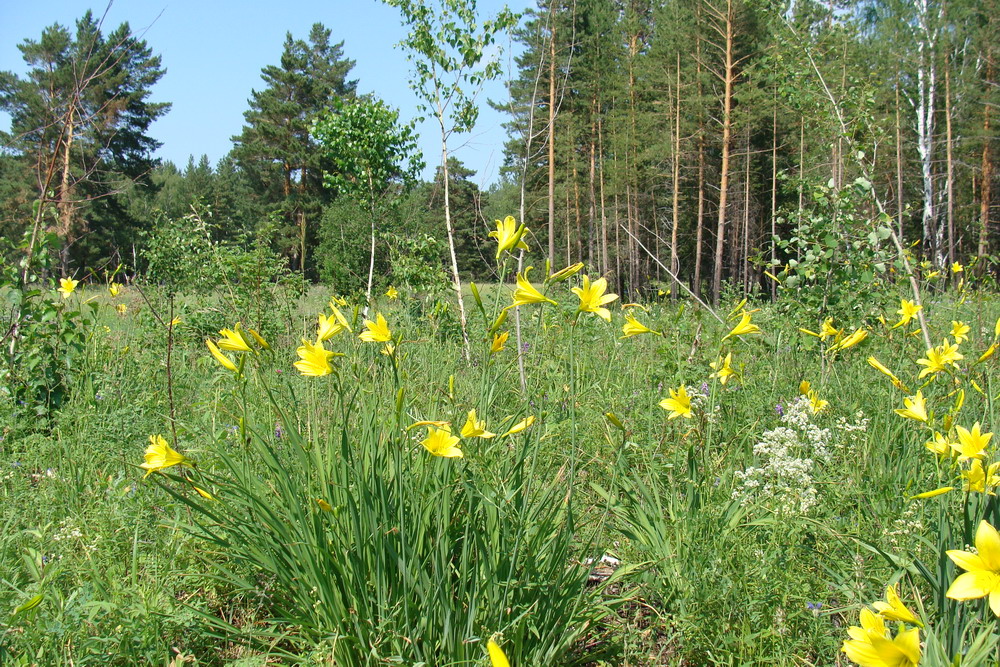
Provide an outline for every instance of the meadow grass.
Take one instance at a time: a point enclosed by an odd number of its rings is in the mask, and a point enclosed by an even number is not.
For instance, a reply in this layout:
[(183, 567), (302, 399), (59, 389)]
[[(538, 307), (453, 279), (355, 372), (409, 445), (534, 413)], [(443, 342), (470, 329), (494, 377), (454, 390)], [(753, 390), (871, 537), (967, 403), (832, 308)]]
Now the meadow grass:
[[(954, 602), (943, 594), (959, 571), (943, 553), (971, 545), (979, 518), (998, 521), (994, 497), (963, 492), (955, 477), (970, 464), (935, 456), (924, 447), (932, 429), (894, 412), (921, 386), (937, 431), (996, 424), (997, 357), (973, 363), (994, 342), (1000, 305), (991, 294), (938, 295), (924, 304), (935, 346), (959, 320), (970, 325), (962, 362), (918, 380), (925, 345), (911, 325), (892, 329), (899, 300), (887, 296), (867, 313), (833, 322), (843, 337), (863, 325), (871, 334), (856, 346), (838, 351), (798, 328), (819, 331), (822, 318), (786, 303), (723, 304), (721, 322), (691, 303), (658, 299), (630, 312), (661, 334), (623, 338), (621, 306), (613, 302), (611, 324), (577, 308), (576, 279), (547, 287), (558, 303), (520, 306), (525, 389), (521, 389), (512, 316), (497, 329), (512, 331), (504, 349), (491, 354), (492, 326), (511, 290), (495, 286), (479, 290), (483, 310), (470, 306), (471, 358), (465, 361), (452, 306), (406, 294), (376, 303), (392, 330), (394, 350), (357, 339), (365, 318), (353, 304), (340, 307), (352, 326), (327, 342), (334, 374), (304, 378), (293, 366), (301, 339), (316, 339), (316, 317), (333, 295), (319, 287), (249, 317), (222, 295), (167, 300), (151, 289), (123, 293), (124, 313), (116, 313), (107, 294), (74, 365), (66, 403), (46, 422), (5, 407), (0, 459), (0, 664), (344, 664), (488, 665), (485, 641), (494, 636), (514, 665), (842, 665), (840, 649), (862, 606), (882, 598), (890, 583), (924, 620), (925, 656), (994, 656), (993, 616), (982, 601)], [(463, 437), (461, 459), (436, 457), (421, 445), (431, 428), (414, 422), (446, 421), (457, 436), (472, 408), (497, 438)], [(211, 357), (203, 342), (239, 321), (259, 330), (271, 348), (228, 353), (242, 372), (232, 374)], [(156, 433), (193, 463), (142, 475), (143, 453)], [(658, 403), (682, 386), (691, 394), (691, 414), (672, 418)], [(725, 338), (746, 311), (762, 332)], [(729, 352), (735, 375), (723, 383), (713, 371)], [(897, 375), (905, 390), (868, 364), (872, 355)], [(950, 485), (960, 488), (932, 499), (910, 500), (915, 494)], [(180, 321), (168, 331), (162, 322), (171, 304)], [(528, 416), (532, 426), (511, 436), (503, 433)]]

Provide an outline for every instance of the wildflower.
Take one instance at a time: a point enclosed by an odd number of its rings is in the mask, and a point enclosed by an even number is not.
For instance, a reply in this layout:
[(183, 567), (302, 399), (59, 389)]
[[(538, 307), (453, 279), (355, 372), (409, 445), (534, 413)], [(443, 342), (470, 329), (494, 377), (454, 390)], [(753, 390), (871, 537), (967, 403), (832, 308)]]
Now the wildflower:
[(203, 498), (207, 500), (214, 501), (215, 499), (209, 492), (197, 486), (192, 485), (195, 491)]
[(120, 303), (115, 305), (115, 309), (118, 314), (123, 315), (127, 312), (128, 307), (125, 303)]
[(329, 306), (334, 316), (337, 320), (340, 325), (346, 330), (351, 331), (351, 327), (348, 322), (346, 318), (332, 300), (329, 305)]
[(57, 291), (61, 294), (63, 299), (68, 298), (75, 290), (80, 281), (69, 278), (60, 278), (60, 286)]
[(837, 337), (843, 334), (843, 330), (837, 329), (833, 326), (833, 318), (829, 317), (824, 320), (821, 326), (821, 331), (817, 333), (807, 329), (799, 328), (800, 332), (816, 337), (823, 341), (828, 337)]
[(236, 365), (227, 355), (223, 354), (213, 341), (209, 339), (206, 343), (213, 357), (225, 368), (234, 372), (238, 372), (238, 369)]
[(847, 349), (855, 346), (867, 338), (868, 334), (868, 330), (858, 327), (853, 333), (832, 345), (827, 351), (828, 352)]
[(339, 306), (341, 307), (345, 307), (348, 305), (346, 300), (342, 297), (334, 295), (336, 296), (331, 297), (331, 307)]
[(399, 293), (394, 286), (390, 286), (385, 294), (390, 300), (394, 300), (398, 299)]
[(139, 466), (147, 471), (144, 478), (149, 476), (152, 472), (161, 471), (176, 465), (192, 466), (186, 457), (173, 449), (161, 435), (149, 435), (150, 444), (145, 451), (145, 461)]
[(938, 277), (940, 275), (940, 271), (939, 270), (935, 270), (926, 274), (925, 279), (929, 281), (934, 279)]
[(863, 667), (918, 667), (921, 656), (919, 629), (902, 630), (894, 639), (886, 627), (883, 618), (864, 607), (860, 614), (861, 627), (853, 626), (847, 629), (851, 639), (844, 642), (842, 649), (849, 659)]
[(507, 436), (522, 432), (531, 426), (535, 420), (535, 416), (528, 416), (517, 423), (508, 430), (503, 436)]
[(487, 649), (491, 662), (492, 667), (510, 667), (510, 664), (504, 652), (498, 644), (491, 638), (487, 643)]
[(452, 435), (448, 427), (439, 428), (429, 427), (427, 438), (420, 443), (434, 456), (450, 458), (462, 458), (463, 454), (457, 445), (461, 439)]
[(980, 363), (990, 358), (996, 351), (1000, 345), (999, 343), (994, 343), (978, 358), (977, 363)]
[(961, 461), (969, 459), (980, 459), (984, 458), (986, 454), (985, 449), (993, 436), (992, 432), (983, 434), (981, 431), (980, 422), (976, 422), (971, 431), (967, 430), (960, 426), (956, 426), (956, 432), (958, 436), (958, 443), (952, 442), (951, 446), (959, 455), (958, 460)]
[(494, 335), (490, 351), (491, 355), (498, 353), (503, 350), (506, 342), (509, 336), (509, 331), (504, 331)]
[(589, 276), (583, 275), (583, 287), (574, 287), (570, 290), (579, 296), (580, 302), (577, 312), (589, 312), (594, 313), (610, 324), (611, 316), (610, 311), (603, 306), (617, 299), (619, 295), (610, 293), (606, 294), (607, 282), (605, 278), (600, 278), (591, 284)]
[(811, 390), (811, 385), (810, 381), (803, 379), (800, 383), (798, 390), (800, 395), (807, 396)]
[(478, 420), (475, 409), (469, 410), (467, 421), (461, 431), (462, 438), (467, 438), (478, 437), (488, 439), (495, 437), (496, 434), (485, 430), (485, 420)]
[(922, 305), (916, 305), (913, 301), (905, 300), (901, 300), (901, 308), (895, 312), (900, 315), (900, 320), (891, 327), (894, 329), (909, 324), (913, 319), (922, 309)]
[(528, 274), (533, 267), (528, 266), (524, 269), (523, 273), (517, 274), (516, 278), (517, 286), (513, 294), (513, 302), (510, 307), (539, 303), (550, 303), (556, 306), (556, 302), (542, 295), (528, 280)]
[(622, 329), (625, 338), (648, 333), (660, 335), (660, 333), (651, 329), (637, 321), (632, 315), (627, 313), (625, 316), (626, 322)]
[(725, 358), (721, 357), (715, 361), (710, 363), (710, 367), (715, 371), (710, 377), (717, 377), (722, 385), (726, 384), (730, 378), (736, 376), (737, 372), (733, 370), (731, 366), (732, 354), (728, 353)]
[(959, 321), (952, 321), (952, 328), (950, 334), (955, 340), (955, 344), (958, 345), (969, 339), (968, 334), (971, 328), (963, 322)]
[(677, 390), (669, 389), (670, 397), (660, 401), (659, 406), (665, 410), (669, 411), (668, 419), (674, 419), (678, 417), (692, 418), (692, 412), (691, 399), (686, 390), (686, 385), (681, 385)]
[(896, 409), (895, 412), (903, 417), (926, 423), (929, 419), (926, 410), (926, 401), (922, 394), (922, 391), (918, 390), (914, 396), (904, 398), (904, 409)]
[(519, 248), (523, 250), (529, 250), (528, 246), (522, 239), (527, 230), (523, 223), (519, 226), (513, 216), (506, 216), (503, 221), (495, 220), (497, 226), (496, 230), (489, 233), (488, 236), (497, 239), (498, 245), (495, 259), (499, 260), (500, 256), (504, 251), (513, 252), (515, 248)]
[(248, 328), (247, 331), (251, 336), (258, 344), (262, 348), (268, 350), (270, 349), (270, 345), (258, 332), (253, 329)]
[(947, 550), (948, 557), (965, 572), (958, 576), (945, 593), (948, 598), (961, 601), (989, 597), (990, 608), (996, 616), (1000, 616), (1000, 535), (994, 527), (982, 519), (977, 529), (975, 536), (976, 553), (957, 550)]
[(364, 321), (366, 329), (359, 334), (360, 340), (367, 342), (390, 342), (392, 338), (387, 322), (381, 313), (376, 313), (376, 323), (369, 320)]
[(878, 601), (872, 604), (874, 607), (884, 619), (892, 621), (904, 622), (922, 627), (922, 622), (903, 604), (898, 595), (894, 586), (891, 586), (886, 589), (886, 602)]
[(328, 361), (334, 356), (334, 352), (326, 350), (320, 341), (314, 343), (302, 338), (303, 345), (297, 348), (296, 352), (300, 359), (294, 363), (294, 367), (304, 376), (319, 377), (331, 374), (333, 369)]
[(917, 359), (916, 364), (926, 366), (917, 377), (921, 379), (931, 373), (937, 373), (945, 371), (947, 366), (956, 366), (955, 362), (964, 358), (958, 351), (958, 346), (949, 344), (946, 337), (941, 346), (927, 349), (925, 358)]
[(571, 277), (580, 271), (584, 266), (584, 262), (578, 262), (568, 266), (550, 275), (546, 282), (551, 284), (564, 281)]
[(333, 507), (325, 500), (320, 498), (316, 498), (315, 501), (318, 507), (322, 510), (328, 512), (333, 512)]
[(899, 389), (905, 391), (905, 387), (899, 378), (895, 374), (882, 364), (873, 356), (869, 356), (867, 360), (868, 364), (888, 377), (889, 377), (894, 386)]
[(321, 312), (318, 316), (317, 338), (317, 342), (325, 341), (330, 339), (341, 332), (346, 328), (334, 315), (326, 316)]
[(810, 390), (807, 395), (810, 403), (810, 407), (812, 414), (816, 414), (825, 410), (829, 405), (829, 401), (825, 400), (819, 398), (817, 392), (814, 390)]
[(988, 468), (984, 470), (982, 460), (978, 459), (972, 459), (969, 469), (961, 471), (961, 476), (966, 480), (964, 488), (965, 492), (977, 492), (989, 495), (995, 495), (994, 491), (990, 490), (1000, 484), (1000, 475), (997, 474), (1000, 469), (1000, 462), (993, 463)]
[(960, 273), (964, 271), (964, 268), (962, 264), (958, 262), (954, 262), (951, 267), (951, 273)]
[(218, 332), (223, 338), (219, 340), (218, 345), (221, 349), (232, 351), (251, 351), (249, 344), (241, 332), (241, 323), (236, 323), (233, 329), (223, 329)]
[(1000, 317), (998, 317), (997, 321), (995, 324), (995, 338), (1000, 338)]
[(753, 334), (758, 334), (762, 333), (759, 327), (751, 323), (751, 314), (744, 311), (740, 321), (723, 339), (724, 340), (734, 336), (739, 336)]
[(925, 447), (931, 452), (942, 458), (948, 456), (952, 455), (953, 451), (952, 442), (946, 435), (938, 432), (934, 432), (933, 439), (925, 442)]
[(119, 283), (113, 282), (109, 284), (108, 289), (109, 293), (112, 298), (116, 297), (120, 294), (122, 286)]

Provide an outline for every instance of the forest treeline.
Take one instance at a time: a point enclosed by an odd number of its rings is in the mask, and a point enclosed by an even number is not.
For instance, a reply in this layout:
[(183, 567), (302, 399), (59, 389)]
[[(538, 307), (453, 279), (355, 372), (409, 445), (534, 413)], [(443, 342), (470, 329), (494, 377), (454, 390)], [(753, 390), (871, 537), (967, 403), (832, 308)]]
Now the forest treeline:
[[(879, 250), (897, 238), (925, 277), (959, 263), (989, 272), (1000, 234), (996, 222), (997, 9), (995, 0), (879, 0), (827, 4), (757, 0), (539, 0), (511, 32), (518, 53), (507, 98), (489, 102), (510, 115), (501, 180), (483, 192), (471, 172), (454, 159), (430, 182), (405, 185), (401, 170), (392, 205), (379, 213), (376, 276), (404, 281), (420, 263), (436, 265), (442, 286), (449, 259), (444, 227), (443, 174), (447, 173), (457, 266), (464, 279), (489, 279), (488, 233), (494, 219), (513, 215), (530, 227), (530, 260), (560, 266), (582, 259), (623, 293), (670, 284), (673, 273), (696, 293), (717, 300), (727, 282), (748, 290), (829, 277), (830, 266), (859, 261), (861, 278), (894, 271)], [(313, 123), (358, 95), (350, 61), (330, 29), (317, 23), (307, 37), (288, 35), (277, 63), (262, 70), (262, 87), (251, 92), (243, 129), (218, 165), (194, 158), (184, 167), (152, 158), (159, 144), (147, 129), (170, 105), (148, 101), (163, 70), (159, 57), (125, 25), (105, 36), (89, 13), (72, 30), (56, 25), (21, 44), (29, 75), (0, 74), (0, 107), (13, 117), (0, 159), (0, 232), (9, 243), (4, 258), (14, 259), (36, 219), (57, 236), (62, 270), (85, 276), (119, 264), (143, 270), (143, 249), (177, 221), (194, 215), (216, 242), (265, 244), (294, 270), (345, 291), (363, 288), (370, 252), (365, 209), (330, 183), (346, 163), (317, 143)]]

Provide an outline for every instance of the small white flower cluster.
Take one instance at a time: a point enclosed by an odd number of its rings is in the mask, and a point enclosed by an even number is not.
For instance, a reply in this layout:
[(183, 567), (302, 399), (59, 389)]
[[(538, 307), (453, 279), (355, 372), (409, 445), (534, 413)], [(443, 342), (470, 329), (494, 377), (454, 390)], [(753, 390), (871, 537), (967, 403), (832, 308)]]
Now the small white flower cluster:
[(812, 422), (813, 412), (809, 398), (800, 395), (791, 401), (781, 420), (799, 431), (807, 447), (811, 449), (814, 457), (828, 463), (832, 458), (829, 448), (832, 435), (829, 428), (821, 428)]
[(840, 434), (841, 438), (835, 445), (839, 448), (846, 448), (850, 446), (857, 445), (867, 430), (870, 420), (860, 409), (854, 415), (853, 421), (849, 421), (847, 417), (838, 417), (836, 421), (835, 430)]
[(65, 519), (60, 523), (60, 527), (52, 537), (53, 542), (58, 542), (66, 540), (77, 539), (82, 538), (82, 533), (79, 528), (75, 525), (72, 519)]
[(754, 447), (754, 453), (762, 465), (734, 472), (734, 476), (740, 484), (733, 492), (733, 497), (745, 505), (758, 501), (779, 515), (806, 514), (817, 502), (817, 492), (813, 483), (812, 471), (814, 464), (813, 459), (799, 456), (806, 448), (800, 440), (798, 431), (787, 427), (781, 426), (764, 433), (761, 439)]
[(902, 515), (893, 521), (891, 529), (886, 533), (889, 542), (895, 547), (901, 547), (900, 538), (912, 535), (920, 535), (924, 534), (924, 527), (922, 522), (917, 515), (916, 507), (912, 506), (904, 511)]

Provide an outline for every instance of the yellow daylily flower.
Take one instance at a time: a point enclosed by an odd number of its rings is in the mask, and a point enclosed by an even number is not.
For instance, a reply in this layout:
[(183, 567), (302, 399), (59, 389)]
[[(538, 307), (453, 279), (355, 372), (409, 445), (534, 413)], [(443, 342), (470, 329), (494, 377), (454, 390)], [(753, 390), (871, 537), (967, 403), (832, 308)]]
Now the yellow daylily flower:
[(552, 284), (564, 281), (571, 277), (580, 271), (584, 266), (584, 262), (578, 262), (568, 266), (550, 275), (546, 282)]
[(734, 336), (739, 336), (762, 333), (759, 327), (751, 323), (751, 313), (744, 311), (740, 321), (723, 339), (724, 340)]
[(580, 302), (577, 312), (592, 312), (610, 324), (611, 316), (610, 311), (602, 306), (617, 300), (619, 295), (611, 293), (605, 294), (607, 287), (607, 281), (603, 277), (591, 283), (588, 275), (583, 275), (583, 287), (574, 287), (570, 290), (579, 296)]
[(918, 667), (921, 656), (919, 628), (901, 631), (894, 639), (880, 616), (864, 607), (861, 611), (861, 627), (853, 626), (847, 629), (851, 639), (844, 642), (842, 649), (849, 659), (862, 667)]
[(625, 316), (626, 322), (623, 326), (622, 330), (625, 338), (631, 337), (648, 333), (659, 335), (661, 335), (660, 332), (655, 331), (644, 325), (639, 322), (630, 313), (626, 313)]
[(901, 308), (895, 312), (900, 315), (900, 320), (891, 327), (894, 329), (906, 325), (922, 310), (922, 305), (917, 305), (911, 301), (903, 299), (901, 302)]
[(175, 465), (184, 465), (190, 467), (191, 463), (186, 457), (173, 449), (161, 435), (149, 435), (150, 444), (145, 451), (144, 460), (140, 467), (147, 471), (143, 478), (148, 477), (151, 473), (164, 470)]
[(218, 344), (219, 348), (230, 351), (242, 351), (247, 352), (251, 351), (251, 347), (243, 335), (240, 323), (236, 323), (233, 329), (223, 329), (218, 332), (223, 338), (219, 340)]
[(339, 309), (335, 303), (332, 300), (329, 304), (329, 308), (330, 308), (334, 316), (342, 327), (348, 331), (352, 331), (351, 327), (346, 318)]
[(669, 389), (670, 397), (660, 401), (658, 405), (665, 410), (669, 411), (668, 420), (674, 419), (678, 417), (691, 418), (692, 412), (691, 399), (686, 390), (686, 386), (682, 385), (677, 389)]
[(322, 342), (330, 339), (347, 328), (333, 315), (327, 316), (322, 313), (318, 314), (317, 337), (317, 342)]
[(360, 340), (367, 342), (381, 342), (386, 343), (391, 341), (392, 337), (386, 320), (381, 313), (377, 313), (375, 322), (368, 320), (364, 320), (365, 330), (359, 334)]
[(890, 586), (886, 590), (885, 602), (881, 601), (877, 601), (872, 605), (884, 619), (891, 621), (896, 621), (906, 623), (923, 627), (923, 623), (904, 605), (897, 594), (895, 586)]
[(993, 436), (993, 432), (985, 433), (981, 433), (980, 423), (976, 422), (971, 431), (966, 429), (961, 426), (956, 426), (956, 431), (958, 438), (958, 443), (952, 442), (951, 446), (959, 455), (958, 460), (963, 461), (971, 458), (976, 459), (980, 459), (984, 458), (986, 454), (985, 450)]
[(464, 455), (458, 445), (460, 438), (452, 435), (449, 428), (441, 428), (429, 427), (427, 438), (420, 443), (434, 456), (449, 458), (462, 458)]
[(859, 327), (853, 333), (839, 341), (826, 350), (830, 352), (847, 349), (855, 346), (866, 339), (868, 335), (868, 331), (866, 329)]
[(926, 401), (922, 394), (922, 391), (918, 390), (914, 396), (904, 398), (904, 409), (895, 409), (896, 413), (903, 417), (926, 423), (929, 419), (926, 410)]
[(519, 248), (523, 250), (530, 250), (522, 238), (526, 232), (526, 227), (523, 223), (519, 226), (513, 216), (506, 216), (503, 221), (495, 220), (497, 226), (496, 230), (489, 233), (488, 236), (496, 239), (498, 244), (496, 255), (498, 261), (503, 252), (513, 252), (515, 248)]
[(829, 401), (825, 400), (819, 398), (817, 392), (814, 390), (810, 390), (807, 395), (810, 402), (810, 406), (812, 414), (816, 414), (825, 410), (829, 405)]
[(469, 410), (467, 421), (461, 431), (462, 438), (467, 438), (478, 437), (488, 439), (495, 437), (496, 434), (485, 430), (485, 420), (478, 420), (475, 409)]
[(234, 372), (238, 372), (238, 369), (236, 365), (227, 355), (223, 354), (213, 341), (210, 340), (206, 340), (206, 344), (212, 355), (224, 368)]
[(965, 480), (965, 485), (963, 490), (967, 492), (977, 492), (989, 495), (996, 495), (993, 490), (1000, 484), (1000, 475), (997, 474), (1000, 469), (1000, 462), (992, 463), (985, 471), (981, 459), (972, 459), (969, 469), (961, 471), (961, 475)]
[(897, 388), (903, 391), (908, 391), (905, 386), (895, 374), (882, 364), (873, 356), (869, 356), (867, 360), (868, 364), (888, 377), (889, 377), (893, 385)]
[(958, 345), (950, 345), (946, 337), (941, 346), (930, 348), (926, 351), (925, 358), (917, 359), (916, 364), (926, 366), (918, 375), (918, 378), (923, 379), (927, 374), (945, 372), (948, 366), (957, 367), (955, 362), (964, 358), (958, 351)]
[(811, 389), (811, 384), (809, 380), (803, 379), (800, 383), (798, 388), (799, 394), (807, 397)]
[(992, 357), (1000, 345), (995, 342), (978, 358), (977, 363), (980, 363)]
[(925, 279), (929, 281), (939, 277), (940, 273), (939, 269), (926, 274)]
[(517, 287), (513, 294), (513, 302), (510, 307), (539, 303), (548, 303), (556, 305), (556, 302), (541, 294), (528, 280), (528, 274), (533, 267), (528, 266), (524, 269), (523, 273), (519, 273), (516, 277)]
[(731, 377), (737, 376), (737, 372), (731, 368), (732, 353), (728, 353), (724, 358), (720, 357), (715, 361), (710, 363), (710, 366), (715, 372), (709, 376), (719, 378), (720, 384), (725, 385)]
[(1000, 616), (1000, 536), (995, 528), (983, 519), (977, 529), (975, 536), (976, 553), (957, 550), (947, 550), (948, 557), (959, 567), (966, 571), (957, 577), (946, 592), (948, 598), (961, 601), (989, 597), (990, 608), (996, 616)]
[(504, 349), (507, 340), (509, 336), (509, 331), (504, 331), (494, 335), (490, 351), (490, 355), (498, 353)]
[(964, 268), (962, 264), (958, 262), (954, 262), (951, 266), (952, 273), (960, 273), (964, 271)]
[(935, 431), (932, 440), (925, 442), (925, 447), (931, 452), (942, 458), (953, 455), (955, 450), (952, 446), (952, 441), (944, 434)]
[(491, 667), (510, 667), (510, 664), (504, 652), (498, 644), (491, 638), (487, 643), (487, 649), (491, 662)]
[(119, 283), (115, 282), (109, 284), (108, 289), (109, 293), (112, 298), (116, 297), (120, 294), (122, 287)]
[(514, 425), (505, 433), (501, 437), (507, 436), (522, 432), (531, 426), (535, 420), (535, 416), (528, 416), (523, 419)]
[(389, 286), (385, 294), (390, 300), (394, 300), (398, 299), (399, 293), (394, 286)]
[(336, 353), (326, 350), (320, 341), (314, 343), (302, 338), (303, 345), (297, 348), (296, 353), (301, 358), (292, 365), (304, 376), (319, 377), (331, 374), (333, 369), (329, 361)]
[(57, 290), (62, 296), (63, 299), (68, 298), (75, 290), (80, 281), (68, 278), (60, 278), (60, 286)]
[(268, 350), (270, 349), (270, 345), (256, 330), (248, 328), (247, 331), (251, 336), (257, 343), (262, 348)]
[(343, 297), (338, 296), (334, 295), (336, 296), (331, 297), (331, 307), (336, 306), (347, 307), (348, 303)]
[(970, 331), (970, 327), (962, 321), (952, 321), (952, 327), (950, 334), (955, 340), (956, 346), (969, 339), (968, 334)]

